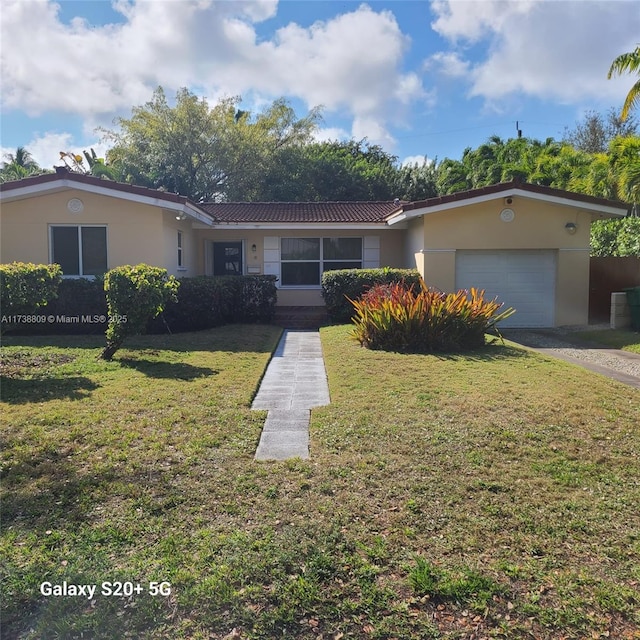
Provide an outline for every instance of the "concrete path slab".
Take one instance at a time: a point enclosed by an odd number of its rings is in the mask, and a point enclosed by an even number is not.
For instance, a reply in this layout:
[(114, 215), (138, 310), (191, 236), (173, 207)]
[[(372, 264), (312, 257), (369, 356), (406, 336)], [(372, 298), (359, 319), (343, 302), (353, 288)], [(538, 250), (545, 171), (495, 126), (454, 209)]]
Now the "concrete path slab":
[(285, 330), (268, 366), (261, 384), (252, 405), (252, 409), (259, 410), (268, 409), (268, 414), (255, 456), (255, 460), (283, 460), (296, 457), (309, 458), (309, 431), (310, 409), (329, 404), (330, 399), (322, 352), (322, 348), (318, 331), (307, 331)]

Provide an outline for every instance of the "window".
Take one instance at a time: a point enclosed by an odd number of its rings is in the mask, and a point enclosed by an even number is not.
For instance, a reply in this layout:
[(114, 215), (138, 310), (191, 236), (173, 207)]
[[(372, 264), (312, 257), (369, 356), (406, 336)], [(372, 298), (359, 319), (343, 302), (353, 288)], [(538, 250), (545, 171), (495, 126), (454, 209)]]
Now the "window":
[(322, 273), (327, 270), (335, 269), (362, 268), (362, 238), (281, 238), (281, 281), (283, 286), (319, 286)]
[(104, 274), (107, 270), (106, 226), (51, 226), (51, 248), (52, 262), (59, 264), (65, 276), (94, 276)]
[(180, 270), (180, 268), (184, 268), (183, 257), (183, 235), (182, 231), (178, 230), (177, 233), (177, 266)]

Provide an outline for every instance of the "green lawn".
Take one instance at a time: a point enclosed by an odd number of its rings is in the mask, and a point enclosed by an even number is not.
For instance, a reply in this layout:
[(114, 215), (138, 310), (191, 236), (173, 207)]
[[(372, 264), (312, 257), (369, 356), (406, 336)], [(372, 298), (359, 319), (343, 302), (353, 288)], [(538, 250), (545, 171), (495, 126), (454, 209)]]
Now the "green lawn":
[[(2, 349), (2, 608), (3, 638), (273, 638), (329, 639), (634, 638), (640, 633), (640, 484), (640, 395), (635, 389), (512, 345), (495, 344), (466, 356), (419, 356), (367, 351), (348, 338), (349, 327), (328, 327), (321, 332), (333, 404), (312, 412), (310, 460), (260, 464), (252, 461), (265, 414), (248, 408), (279, 332), (273, 327), (243, 326), (192, 334), (140, 337), (108, 363), (96, 359), (103, 341), (98, 338), (7, 338)], [(98, 585), (95, 598), (42, 596), (41, 583)], [(103, 582), (143, 585), (145, 592), (123, 597), (100, 594)], [(170, 582), (170, 594), (149, 595), (149, 584)]]
[(581, 331), (575, 334), (579, 338), (584, 340), (596, 342), (612, 348), (624, 350), (640, 354), (640, 333), (630, 330), (620, 330), (607, 329), (603, 330)]

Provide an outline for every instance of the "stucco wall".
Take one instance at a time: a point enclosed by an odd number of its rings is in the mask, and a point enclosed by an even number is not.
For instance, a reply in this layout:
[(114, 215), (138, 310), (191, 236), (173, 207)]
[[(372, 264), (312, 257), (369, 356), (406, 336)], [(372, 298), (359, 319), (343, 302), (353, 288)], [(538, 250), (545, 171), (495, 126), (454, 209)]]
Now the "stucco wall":
[[(505, 204), (503, 198), (455, 209), (428, 214), (423, 217), (423, 265), (416, 259), (416, 267), (420, 270), (428, 285), (447, 291), (455, 290), (456, 250), (474, 249), (483, 250), (530, 249), (558, 249), (557, 266), (556, 306), (555, 316), (557, 325), (574, 324), (586, 324), (588, 319), (589, 275), (589, 235), (591, 214), (577, 208), (518, 197), (509, 205)], [(507, 206), (516, 213), (512, 222), (502, 222), (500, 212)], [(570, 235), (564, 226), (570, 222), (576, 224), (576, 234)]]
[[(193, 268), (185, 272), (177, 272), (176, 229), (183, 228), (188, 248), (186, 255), (188, 260), (195, 264), (195, 242), (190, 223), (175, 221), (175, 215), (153, 206), (71, 189), (3, 204), (0, 212), (2, 229), (0, 249), (2, 262), (23, 261), (46, 263), (50, 262), (49, 225), (65, 224), (80, 225), (105, 225), (107, 229), (108, 268), (126, 264), (145, 263), (166, 268), (172, 273), (178, 275), (195, 275)], [(83, 210), (79, 213), (71, 213), (67, 206), (70, 198), (79, 198), (83, 204)]]
[[(203, 274), (198, 269), (199, 265), (198, 258), (198, 246), (195, 232), (192, 228), (190, 220), (178, 221), (174, 213), (165, 210), (162, 214), (164, 260), (163, 265), (171, 275), (178, 277), (192, 277)], [(178, 268), (177, 236), (178, 229), (183, 232), (182, 244), (183, 268)]]
[[(211, 242), (223, 241), (243, 242), (244, 249), (245, 273), (265, 273), (265, 238), (298, 237), (361, 237), (374, 236), (379, 238), (379, 266), (402, 267), (408, 266), (404, 254), (404, 231), (389, 229), (369, 229), (363, 230), (345, 229), (341, 230), (327, 229), (290, 230), (281, 228), (263, 230), (232, 228), (226, 229), (198, 230), (199, 238), (197, 250), (198, 256), (198, 267), (203, 273), (212, 274), (211, 254)], [(312, 288), (279, 288), (278, 293), (278, 306), (315, 306), (324, 304), (319, 286)], [(253, 267), (258, 271), (248, 271)], [(256, 251), (251, 250), (255, 243)]]

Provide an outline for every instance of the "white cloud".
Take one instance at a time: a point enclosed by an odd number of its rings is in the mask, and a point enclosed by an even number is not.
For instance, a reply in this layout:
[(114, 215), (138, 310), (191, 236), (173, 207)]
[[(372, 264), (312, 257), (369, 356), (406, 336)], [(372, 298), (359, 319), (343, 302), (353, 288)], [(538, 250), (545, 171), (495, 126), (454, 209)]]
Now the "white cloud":
[(314, 140), (318, 142), (324, 142), (348, 140), (352, 135), (344, 129), (337, 127), (324, 127), (317, 129), (313, 136)]
[[(455, 52), (440, 53), (434, 58), (444, 70), (464, 72), (466, 67), (471, 96), (482, 96), (492, 105), (497, 106), (508, 97), (519, 94), (569, 103), (590, 99), (605, 104), (619, 104), (631, 85), (629, 78), (607, 81), (606, 76), (611, 61), (622, 52), (634, 50), (640, 30), (640, 13), (636, 2), (541, 0), (462, 2), (450, 0), (434, 0), (432, 8), (437, 17), (431, 26), (458, 48)], [(486, 52), (477, 57), (482, 44)], [(472, 60), (470, 45), (475, 45)]]
[[(1, 68), (4, 89), (1, 101), (4, 109), (16, 109), (35, 115), (53, 110), (95, 119), (122, 112), (149, 99), (154, 88), (161, 84), (170, 96), (179, 86), (200, 87), (208, 96), (237, 95), (251, 91), (272, 98), (285, 95), (301, 99), (309, 106), (324, 105), (328, 111), (342, 110), (354, 119), (354, 130), (376, 142), (390, 142), (389, 126), (402, 120), (403, 110), (415, 101), (428, 99), (418, 75), (402, 72), (402, 63), (410, 43), (390, 11), (374, 11), (366, 5), (305, 28), (292, 23), (278, 30), (271, 39), (258, 39), (254, 25), (275, 15), (278, 0), (232, 2), (207, 0), (185, 0), (173, 2), (119, 0), (112, 5), (126, 19), (122, 23), (94, 26), (79, 18), (66, 25), (59, 18), (57, 5), (47, 0), (3, 0)], [(28, 56), (23, 46), (29, 42)]]
[(504, 25), (509, 23), (513, 16), (522, 16), (528, 14), (536, 0), (433, 0), (431, 8), (438, 18), (432, 23), (432, 28), (443, 36), (454, 41), (461, 39), (474, 42), (491, 33), (503, 31)]
[(425, 71), (435, 70), (451, 78), (464, 78), (469, 74), (470, 68), (470, 62), (463, 59), (459, 53), (455, 52), (438, 52), (425, 61), (424, 66)]
[(429, 158), (425, 155), (416, 155), (410, 156), (404, 158), (401, 163), (402, 166), (412, 166), (416, 165), (420, 166), (433, 164), (434, 160)]

